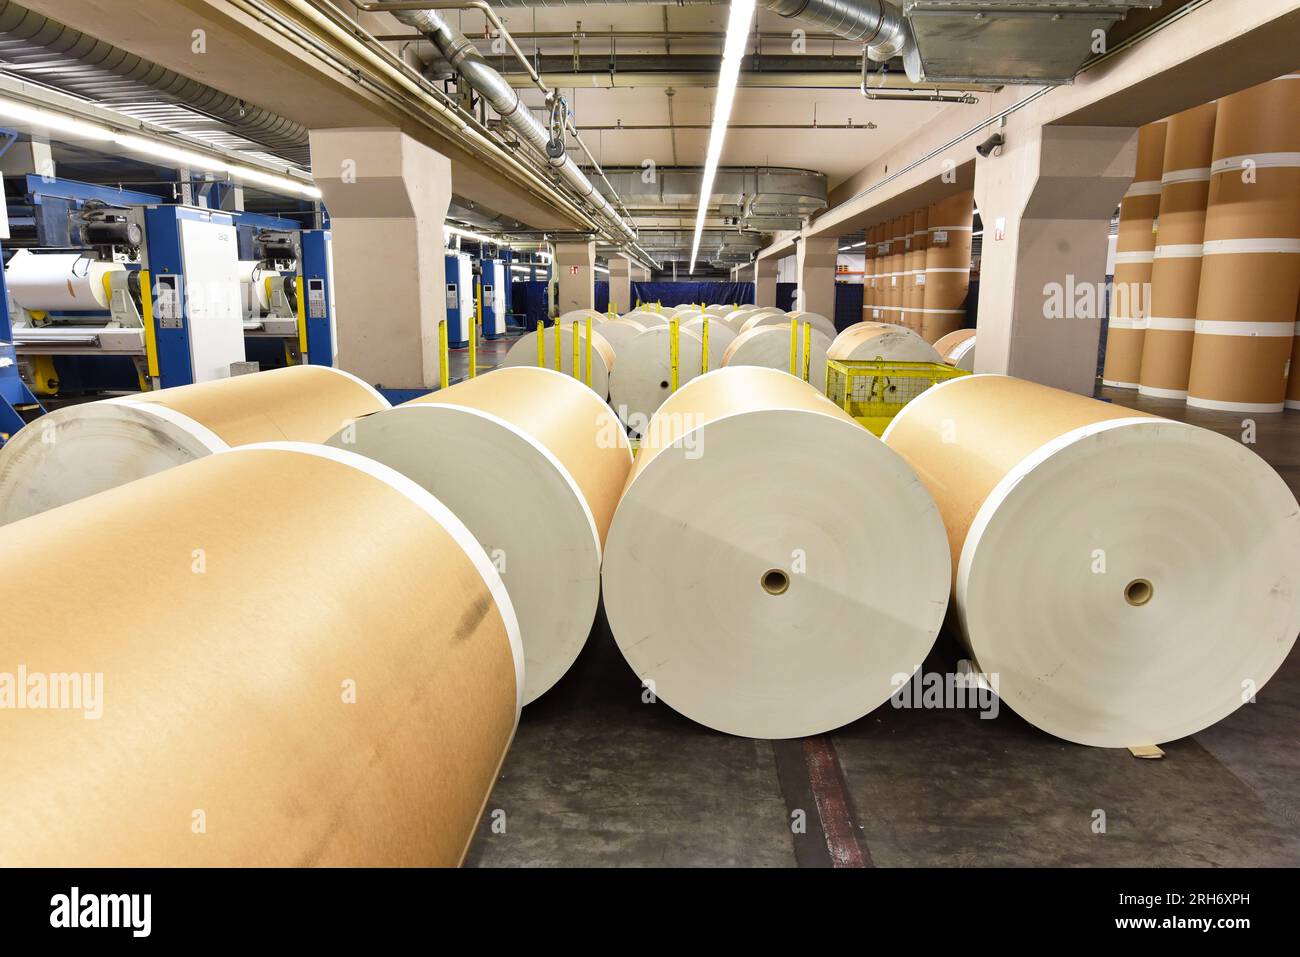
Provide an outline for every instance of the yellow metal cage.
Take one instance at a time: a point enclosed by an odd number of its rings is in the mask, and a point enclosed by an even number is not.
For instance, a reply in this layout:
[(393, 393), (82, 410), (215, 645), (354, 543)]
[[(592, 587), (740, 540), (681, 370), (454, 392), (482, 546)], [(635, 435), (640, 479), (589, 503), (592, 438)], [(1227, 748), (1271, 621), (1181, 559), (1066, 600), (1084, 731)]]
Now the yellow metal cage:
[(910, 401), (932, 386), (969, 373), (942, 363), (871, 360), (827, 360), (826, 394), (837, 405), (878, 436), (882, 434), (894, 416)]

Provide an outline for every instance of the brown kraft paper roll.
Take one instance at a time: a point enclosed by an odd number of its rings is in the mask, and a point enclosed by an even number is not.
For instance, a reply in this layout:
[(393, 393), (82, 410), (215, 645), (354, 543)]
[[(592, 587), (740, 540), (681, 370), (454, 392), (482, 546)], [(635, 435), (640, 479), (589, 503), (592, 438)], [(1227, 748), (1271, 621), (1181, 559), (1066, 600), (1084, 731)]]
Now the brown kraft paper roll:
[[(0, 758), (14, 770), (0, 791), (0, 864), (11, 867), (457, 866), (463, 859), (517, 724), (523, 661), (514, 614), (498, 574), (465, 527), (437, 500), (393, 471), (352, 453), (301, 443), (271, 443), (224, 451), (0, 529), (0, 571), (24, 586), (5, 596), (8, 627), (0, 631), (0, 659), (31, 674), (76, 674), (87, 688), (102, 680), (95, 719), (78, 709), (5, 710)], [(56, 568), (60, 573), (32, 576), (31, 567)], [(129, 579), (105, 571), (129, 567)]]
[(931, 343), (936, 342), (948, 333), (961, 328), (965, 322), (964, 304), (969, 288), (969, 270), (972, 250), (973, 192), (965, 191), (931, 205), (927, 214), (928, 232), (925, 281), (920, 330), (921, 337)]

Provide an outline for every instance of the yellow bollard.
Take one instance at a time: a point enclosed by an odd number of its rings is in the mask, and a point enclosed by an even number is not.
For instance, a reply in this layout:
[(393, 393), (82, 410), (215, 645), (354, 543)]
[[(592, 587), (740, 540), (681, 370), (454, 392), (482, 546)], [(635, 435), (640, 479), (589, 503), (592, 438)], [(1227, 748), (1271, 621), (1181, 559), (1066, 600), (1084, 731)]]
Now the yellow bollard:
[(679, 382), (679, 321), (674, 317), (670, 322), (670, 394), (677, 392)]
[(811, 323), (805, 321), (804, 326), (804, 345), (802, 375), (803, 381), (810, 381), (810, 366), (811, 346), (812, 342), (811, 335)]
[(585, 363), (585, 384), (590, 388), (592, 383), (592, 320), (589, 315), (586, 320)]
[(481, 320), (482, 300), (481, 286), (476, 289), (476, 307), (475, 314), (471, 319), (468, 337), (468, 378), (476, 377), (477, 365), (476, 349)]
[(707, 313), (702, 323), (702, 341), (701, 374), (709, 372), (709, 319)]
[(449, 346), (447, 321), (444, 319), (439, 325), (439, 380), (441, 389), (446, 389), (449, 385)]
[(555, 354), (554, 365), (555, 371), (562, 371), (562, 345), (561, 324), (557, 316), (554, 323), (555, 335)]
[(538, 367), (545, 368), (545, 346), (544, 321), (540, 320), (537, 323), (537, 327), (536, 331), (537, 335)]
[(797, 359), (798, 349), (798, 319), (791, 319), (790, 356), (790, 365), (789, 370), (791, 375), (799, 376)]

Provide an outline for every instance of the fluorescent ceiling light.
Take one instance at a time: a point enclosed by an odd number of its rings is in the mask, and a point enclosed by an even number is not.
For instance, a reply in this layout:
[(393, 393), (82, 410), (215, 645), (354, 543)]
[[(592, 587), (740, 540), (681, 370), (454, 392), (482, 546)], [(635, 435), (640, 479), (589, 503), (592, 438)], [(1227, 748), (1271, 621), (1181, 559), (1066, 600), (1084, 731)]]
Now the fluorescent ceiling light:
[(226, 173), (232, 178), (274, 190), (320, 199), (321, 191), (308, 182), (239, 165), (231, 164), (216, 156), (173, 146), (161, 140), (120, 131), (58, 112), (30, 106), (17, 101), (0, 98), (0, 117), (63, 134), (69, 137), (114, 143), (125, 150), (140, 154), (152, 161), (179, 167)]
[(690, 261), (689, 272), (694, 272), (717, 169), (720, 159), (736, 91), (741, 63), (746, 51), (748, 35), (755, 11), (755, 0), (731, 0), (727, 31), (716, 97), (710, 138), (702, 180)]
[(458, 227), (448, 224), (444, 224), (444, 233), (458, 236), (482, 243), (500, 245), (499, 241), (485, 235), (477, 233)]
[(29, 106), (12, 100), (0, 99), (0, 116), (5, 118), (59, 132), (80, 138), (105, 141), (113, 139), (113, 133), (104, 127), (65, 115)]

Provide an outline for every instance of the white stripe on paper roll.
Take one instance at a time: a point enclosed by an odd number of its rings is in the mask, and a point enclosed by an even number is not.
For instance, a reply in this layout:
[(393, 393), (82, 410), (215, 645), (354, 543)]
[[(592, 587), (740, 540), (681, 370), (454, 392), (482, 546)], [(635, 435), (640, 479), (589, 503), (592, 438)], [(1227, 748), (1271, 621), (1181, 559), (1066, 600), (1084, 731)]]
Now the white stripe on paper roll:
[(1272, 237), (1268, 238), (1238, 239), (1206, 241), (1203, 245), (1203, 256), (1232, 255), (1279, 254), (1291, 255), (1300, 254), (1300, 239)]
[(1162, 186), (1194, 182), (1208, 182), (1211, 177), (1211, 171), (1209, 167), (1182, 169), (1165, 172), (1162, 177)]
[(1207, 335), (1225, 336), (1272, 337), (1291, 337), (1294, 333), (1294, 324), (1290, 322), (1265, 322), (1196, 320), (1194, 327), (1196, 333)]
[(1203, 244), (1178, 244), (1174, 245), (1157, 246), (1154, 252), (1153, 260), (1185, 258), (1195, 258), (1203, 256)]
[(1300, 168), (1300, 152), (1263, 152), (1261, 153), (1227, 157), (1213, 161), (1211, 169), (1213, 174), (1244, 170), (1252, 168), (1259, 169), (1273, 169)]
[(1146, 329), (1151, 330), (1164, 330), (1182, 332), (1194, 332), (1196, 324), (1195, 319), (1185, 318), (1157, 317), (1149, 317), (1146, 321)]
[(826, 732), (862, 717), (890, 699), (896, 675), (911, 675), (933, 645), (946, 608), (950, 567), (942, 525), (931, 496), (898, 457), (810, 385), (771, 369), (732, 366), (695, 379), (665, 402), (651, 424), (610, 529), (602, 574), (604, 603), (612, 633), (634, 673), (660, 700), (695, 722), (723, 732), (761, 739), (796, 738)]
[(1025, 720), (1048, 733), (1080, 744), (1116, 748), (1157, 744), (1197, 733), (1243, 705), (1243, 687), (1261, 689), (1286, 659), (1300, 629), (1300, 507), (1284, 480), (1248, 447), (1217, 433), (1008, 377), (976, 374), (925, 391), (896, 416), (883, 438), (911, 464), (934, 496), (947, 527), (955, 565), (954, 606), (962, 637), (981, 672), (999, 675), (999, 697)]
[(1123, 196), (1127, 197), (1148, 196), (1159, 195), (1162, 185), (1162, 181), (1157, 180), (1153, 181), (1134, 182)]
[(1134, 251), (1130, 252), (1118, 252), (1115, 257), (1115, 263), (1147, 264), (1154, 262), (1154, 252), (1150, 251)]

